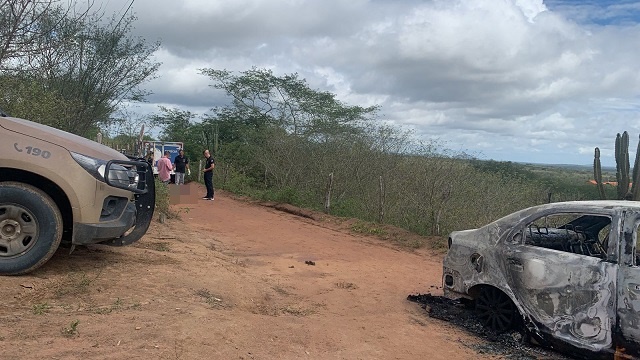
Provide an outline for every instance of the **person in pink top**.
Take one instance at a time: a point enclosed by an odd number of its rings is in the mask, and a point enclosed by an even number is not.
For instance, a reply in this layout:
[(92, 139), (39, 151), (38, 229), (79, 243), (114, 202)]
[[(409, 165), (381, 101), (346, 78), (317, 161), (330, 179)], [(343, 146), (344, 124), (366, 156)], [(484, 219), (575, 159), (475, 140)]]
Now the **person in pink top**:
[(168, 184), (170, 180), (170, 173), (172, 170), (173, 166), (170, 159), (169, 160), (170, 155), (170, 151), (165, 151), (164, 156), (159, 159), (157, 163), (158, 173), (158, 177), (163, 183)]

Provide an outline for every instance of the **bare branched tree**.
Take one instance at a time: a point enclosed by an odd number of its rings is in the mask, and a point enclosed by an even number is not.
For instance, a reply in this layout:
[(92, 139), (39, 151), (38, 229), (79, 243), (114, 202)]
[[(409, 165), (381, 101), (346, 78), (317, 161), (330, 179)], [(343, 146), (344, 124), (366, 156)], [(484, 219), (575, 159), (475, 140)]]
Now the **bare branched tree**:
[[(106, 128), (123, 101), (141, 101), (148, 93), (140, 86), (154, 77), (160, 64), (152, 60), (152, 55), (159, 48), (159, 43), (149, 43), (144, 39), (132, 36), (131, 32), (136, 18), (129, 12), (130, 8), (122, 14), (114, 14), (109, 18), (101, 10), (93, 11), (91, 2), (80, 6), (73, 1), (64, 6), (54, 0), (1, 0), (0, 16), (22, 23), (14, 26), (0, 24), (0, 31), (10, 35), (1, 39), (5, 49), (5, 57), (0, 59), (0, 106), (13, 115), (49, 124), (73, 133), (92, 137), (98, 128)], [(52, 99), (64, 105), (62, 113), (58, 107), (46, 106), (59, 112), (53, 114), (43, 113), (36, 117), (26, 117), (35, 113), (30, 108), (43, 107), (39, 102), (41, 98)], [(35, 97), (30, 95), (37, 93), (48, 95)]]
[(29, 55), (41, 52), (43, 43), (40, 39), (51, 36), (59, 24), (55, 23), (48, 23), (43, 20), (53, 12), (64, 13), (64, 18), (71, 18), (79, 20), (86, 16), (93, 6), (93, 1), (87, 2), (86, 8), (78, 13), (75, 1), (70, 1), (64, 6), (57, 0), (0, 0), (0, 70), (6, 70), (11, 62)]

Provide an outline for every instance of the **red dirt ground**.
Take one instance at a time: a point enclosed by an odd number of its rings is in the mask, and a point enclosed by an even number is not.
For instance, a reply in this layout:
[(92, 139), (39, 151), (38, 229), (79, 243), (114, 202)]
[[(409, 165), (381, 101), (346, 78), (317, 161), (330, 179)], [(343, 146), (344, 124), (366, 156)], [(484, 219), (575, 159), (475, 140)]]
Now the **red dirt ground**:
[(440, 293), (442, 255), (426, 250), (410, 251), (380, 240), (351, 233), (338, 219), (325, 217), (314, 220), (234, 198), (222, 192), (217, 192), (215, 201), (200, 200), (177, 206), (182, 220), (154, 221), (147, 235), (133, 246), (118, 248), (97, 245), (79, 248), (69, 255), (69, 249), (61, 249), (43, 268), (28, 276), (0, 278), (0, 359), (417, 359), (488, 359), (493, 357), (477, 353), (470, 345), (482, 341), (448, 324), (428, 317), (422, 308), (406, 300), (409, 293)]

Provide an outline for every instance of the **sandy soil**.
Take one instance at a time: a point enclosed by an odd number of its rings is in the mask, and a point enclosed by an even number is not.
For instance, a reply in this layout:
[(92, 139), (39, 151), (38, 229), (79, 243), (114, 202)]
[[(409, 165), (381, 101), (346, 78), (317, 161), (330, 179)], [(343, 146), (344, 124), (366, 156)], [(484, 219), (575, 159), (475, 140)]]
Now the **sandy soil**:
[(99, 246), (78, 248), (70, 255), (68, 249), (61, 249), (43, 268), (28, 276), (0, 278), (0, 359), (416, 359), (480, 359), (493, 357), (477, 353), (472, 345), (482, 341), (449, 324), (428, 317), (422, 308), (406, 300), (409, 293), (440, 293), (442, 255), (426, 250), (412, 251), (397, 247), (389, 242), (351, 233), (343, 220), (318, 217), (314, 220), (234, 198), (218, 191), (215, 201), (200, 200), (174, 207), (183, 220), (169, 220), (163, 224), (155, 221), (147, 235), (133, 246), (118, 248)]

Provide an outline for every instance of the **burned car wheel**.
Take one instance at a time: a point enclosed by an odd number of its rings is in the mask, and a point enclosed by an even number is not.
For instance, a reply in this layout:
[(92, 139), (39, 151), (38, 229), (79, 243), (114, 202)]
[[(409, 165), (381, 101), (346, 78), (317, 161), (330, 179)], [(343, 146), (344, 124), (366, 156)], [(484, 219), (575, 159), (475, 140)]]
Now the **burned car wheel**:
[(41, 266), (54, 254), (60, 243), (62, 235), (62, 218), (59, 210), (51, 198), (40, 190), (32, 186), (15, 182), (1, 182), (0, 187), (0, 275), (15, 275), (29, 272)]
[(519, 318), (517, 309), (509, 297), (502, 291), (494, 287), (486, 286), (481, 290), (479, 295), (476, 300), (476, 310), (479, 317), (485, 326), (499, 333), (507, 331), (515, 327)]

